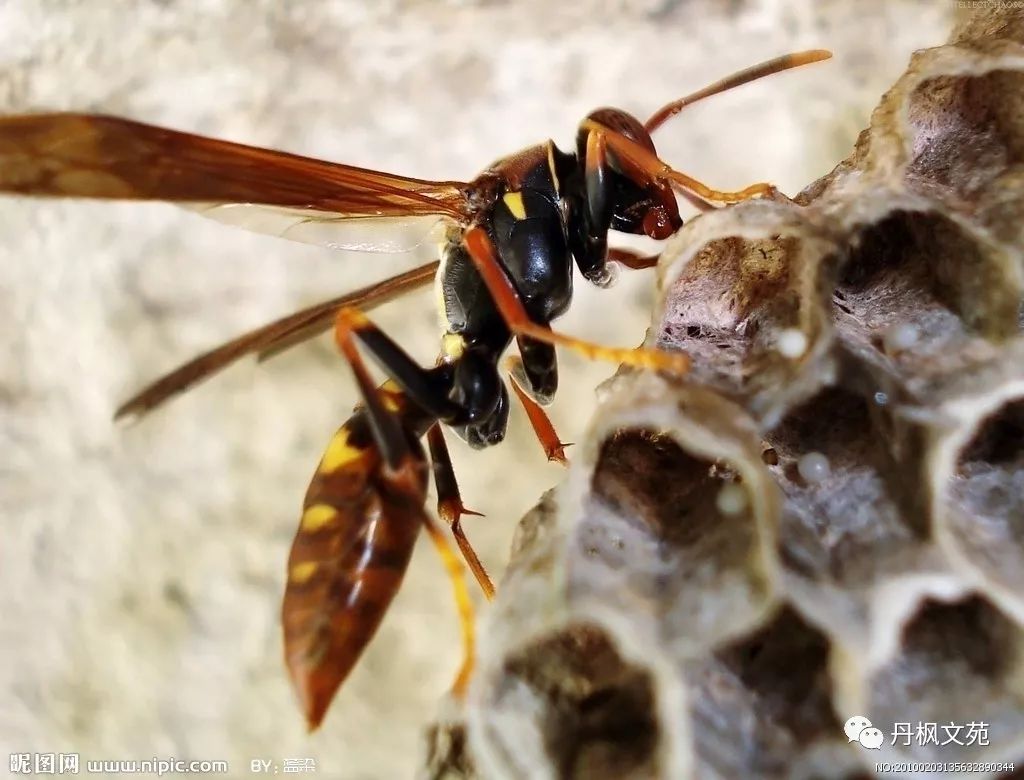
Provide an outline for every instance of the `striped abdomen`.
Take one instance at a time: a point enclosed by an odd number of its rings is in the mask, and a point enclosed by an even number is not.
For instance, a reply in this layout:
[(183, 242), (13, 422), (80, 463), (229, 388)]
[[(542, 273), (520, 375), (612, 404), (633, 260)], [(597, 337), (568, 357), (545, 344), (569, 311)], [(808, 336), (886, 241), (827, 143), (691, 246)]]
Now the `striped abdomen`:
[[(333, 696), (373, 636), (402, 579), (423, 521), (427, 470), (421, 446), (410, 433), (410, 444), (415, 454), (413, 484), (388, 478), (371, 434), (365, 412), (360, 410), (335, 434), (322, 459), (305, 498), (302, 519), (291, 550), (288, 565), (288, 579), (283, 605), (283, 618), (286, 661), (310, 728), (318, 726)], [(402, 395), (385, 391), (384, 400), (393, 411), (408, 412)]]

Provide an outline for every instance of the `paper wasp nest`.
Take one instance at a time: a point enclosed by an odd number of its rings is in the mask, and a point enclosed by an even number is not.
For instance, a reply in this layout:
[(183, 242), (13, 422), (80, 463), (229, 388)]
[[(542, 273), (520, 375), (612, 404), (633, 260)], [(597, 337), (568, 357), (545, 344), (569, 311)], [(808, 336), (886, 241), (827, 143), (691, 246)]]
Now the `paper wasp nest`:
[[(693, 370), (685, 382), (625, 371), (608, 383), (586, 441), (576, 448), (568, 479), (523, 520), (500, 594), (483, 626), (477, 673), (465, 709), (432, 734), (431, 776), (619, 778), (870, 778), (875, 761), (1024, 761), (1024, 339), (1021, 335), (1024, 264), (1024, 12), (990, 10), (964, 22), (948, 45), (915, 53), (906, 73), (882, 99), (851, 156), (791, 203), (759, 201), (711, 212), (689, 223), (668, 248), (660, 266), (661, 296), (650, 341), (693, 355)], [(987, 745), (891, 744), (895, 722), (985, 723)], [(845, 737), (842, 724), (852, 715), (866, 715), (886, 736), (880, 750), (869, 750)]]

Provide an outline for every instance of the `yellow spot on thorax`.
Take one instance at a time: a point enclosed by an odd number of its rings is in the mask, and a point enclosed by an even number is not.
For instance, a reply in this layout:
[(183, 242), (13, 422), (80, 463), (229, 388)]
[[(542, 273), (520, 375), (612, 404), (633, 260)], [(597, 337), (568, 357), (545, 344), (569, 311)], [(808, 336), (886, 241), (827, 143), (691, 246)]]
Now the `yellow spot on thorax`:
[(521, 192), (507, 192), (503, 197), (503, 201), (508, 209), (517, 220), (522, 220), (526, 218), (526, 212), (522, 194)]
[(560, 183), (557, 172), (554, 156), (554, 144), (550, 141), (547, 142), (547, 162), (552, 181), (556, 194), (560, 194)]
[(362, 450), (349, 444), (348, 440), (349, 430), (343, 426), (335, 435), (328, 446), (321, 461), (319, 469), (321, 473), (329, 474), (361, 457), (363, 453)]
[(318, 568), (319, 564), (314, 561), (310, 561), (297, 564), (291, 567), (289, 574), (289, 580), (294, 583), (299, 584), (303, 584), (312, 578)]
[(442, 338), (442, 352), (445, 357), (454, 360), (459, 358), (465, 352), (466, 344), (464, 337), (460, 334), (454, 333), (446, 333)]
[(314, 504), (305, 510), (301, 519), (301, 529), (305, 532), (315, 532), (334, 521), (339, 513), (335, 508), (325, 504)]

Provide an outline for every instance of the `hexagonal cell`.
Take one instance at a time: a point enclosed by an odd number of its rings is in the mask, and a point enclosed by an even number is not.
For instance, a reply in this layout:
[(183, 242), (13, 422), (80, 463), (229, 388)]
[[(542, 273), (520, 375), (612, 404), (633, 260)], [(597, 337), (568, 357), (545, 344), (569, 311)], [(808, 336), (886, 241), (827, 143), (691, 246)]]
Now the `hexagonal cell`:
[[(982, 596), (973, 595), (952, 603), (926, 599), (902, 629), (899, 652), (889, 663), (874, 672), (869, 681), (867, 718), (887, 736), (882, 753), (897, 754), (923, 760), (1020, 760), (1024, 730), (1024, 631)], [(935, 724), (937, 742), (918, 738), (917, 724)], [(905, 727), (897, 732), (895, 723), (911, 723), (912, 734), (908, 740)], [(968, 723), (982, 724), (969, 730)]]
[[(689, 258), (677, 279), (666, 289), (659, 342), (688, 353), (693, 359), (691, 378), (744, 402), (756, 417), (770, 416), (780, 401), (774, 397), (789, 390), (790, 381), (829, 329), (823, 304), (834, 264), (826, 260), (834, 247), (801, 222), (802, 214), (794, 209), (791, 213), (775, 209), (776, 204), (750, 203), (739, 206), (752, 226), (741, 216), (717, 218), (712, 229), (691, 237), (699, 248), (690, 257), (691, 246), (679, 241), (675, 259)], [(763, 237), (748, 237), (761, 232)]]
[(842, 721), (837, 718), (831, 703), (831, 683), (828, 671), (829, 640), (790, 608), (784, 608), (765, 626), (686, 668), (691, 687), (693, 731), (700, 778), (771, 778), (814, 775), (807, 765), (814, 763), (814, 753), (829, 753), (828, 765), (821, 767), (821, 775), (835, 778), (854, 774), (857, 765), (843, 745)]
[(830, 388), (791, 412), (780, 426), (765, 436), (777, 463), (769, 467), (785, 496), (778, 543), (779, 554), (792, 596), (810, 613), (852, 643), (866, 640), (868, 597), (874, 584), (891, 573), (930, 569), (938, 565), (937, 554), (929, 542), (929, 519), (915, 509), (916, 501), (906, 492), (914, 487), (895, 466), (872, 419), (867, 401), (842, 389)]
[(604, 594), (609, 602), (631, 610), (641, 604), (657, 616), (668, 641), (705, 643), (745, 628), (763, 610), (769, 591), (751, 500), (729, 465), (711, 462), (686, 453), (672, 437), (636, 428), (619, 432), (603, 442), (583, 517), (577, 529), (569, 573), (571, 593)]
[(943, 76), (926, 80), (915, 89), (906, 106), (912, 156), (907, 172), (910, 185), (933, 194), (949, 191), (964, 201), (974, 200), (985, 187), (1012, 166), (1024, 161), (1024, 73), (1010, 70), (997, 70), (981, 76)]
[(948, 518), (956, 540), (974, 564), (1012, 593), (1024, 596), (1024, 399), (1019, 398), (1006, 404), (983, 420), (973, 438), (961, 452), (946, 497), (950, 510)]
[(1008, 269), (1008, 258), (948, 218), (937, 213), (899, 211), (864, 229), (843, 270), (833, 296), (837, 336), (856, 356), (901, 379), (911, 391), (919, 391), (928, 378), (960, 370), (971, 363), (992, 358), (996, 349), (980, 337), (999, 340), (1017, 333), (1021, 293), (1019, 282)]
[(507, 657), (502, 682), (489, 706), (492, 724), (517, 722), (517, 729), (508, 732), (497, 727), (488, 735), (492, 748), (501, 751), (500, 762), (518, 777), (603, 778), (646, 778), (658, 776), (661, 763), (660, 732), (650, 674), (624, 661), (605, 632), (592, 625), (573, 625), (551, 637), (531, 644)]
[(722, 364), (742, 361), (758, 328), (758, 320), (782, 319), (787, 325), (794, 319), (793, 313), (801, 303), (789, 292), (790, 259), (797, 251), (798, 240), (794, 238), (748, 240), (737, 236), (710, 242), (697, 253), (667, 295), (672, 302), (665, 319), (664, 334), (676, 344), (685, 340), (687, 352), (694, 356), (694, 370), (702, 380), (711, 379), (699, 375), (713, 366), (718, 373), (728, 371)]

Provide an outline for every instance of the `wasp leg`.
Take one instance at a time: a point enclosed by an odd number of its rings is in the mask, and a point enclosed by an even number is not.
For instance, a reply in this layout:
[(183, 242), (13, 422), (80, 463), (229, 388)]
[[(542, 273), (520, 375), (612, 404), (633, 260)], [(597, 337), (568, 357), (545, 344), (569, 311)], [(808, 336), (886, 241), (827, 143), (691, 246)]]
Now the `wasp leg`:
[(555, 349), (551, 344), (521, 336), (516, 339), (520, 357), (519, 361), (512, 361), (510, 369), (514, 371), (522, 389), (527, 390), (535, 402), (542, 405), (549, 405), (554, 397), (558, 384), (558, 367)]
[(509, 379), (513, 389), (522, 404), (536, 436), (540, 443), (548, 460), (557, 462), (565, 466), (569, 465), (563, 449), (573, 444), (561, 442), (548, 416), (540, 405), (536, 402), (522, 385), (525, 380), (522, 361), (511, 356), (505, 363), (509, 371)]
[(706, 201), (725, 203), (734, 203), (760, 196), (770, 198), (783, 197), (774, 185), (762, 182), (753, 184), (739, 191), (723, 191), (714, 189), (683, 173), (675, 170), (641, 145), (622, 135), (592, 120), (586, 120), (583, 125), (590, 133), (588, 140), (595, 135), (603, 139), (603, 143), (615, 156), (621, 166), (640, 179), (668, 182), (683, 193), (690, 193)]
[(587, 137), (584, 165), (585, 177), (585, 200), (577, 235), (574, 236), (574, 254), (581, 272), (589, 281), (604, 286), (611, 280), (606, 269), (607, 237), (611, 225), (612, 211), (610, 200), (609, 171), (607, 160), (606, 145), (603, 134), (590, 132)]
[[(601, 286), (607, 285), (614, 277), (607, 268), (607, 261), (623, 250), (608, 249), (607, 235), (611, 227), (612, 215), (610, 200), (611, 185), (609, 181), (608, 138), (612, 131), (590, 129), (586, 137), (584, 166), (585, 176), (585, 201), (578, 227), (570, 237), (577, 264), (585, 278)], [(703, 212), (715, 208), (708, 201), (685, 189), (679, 193), (693, 206)], [(632, 268), (644, 268), (650, 265), (635, 266), (628, 263), (623, 263)], [(642, 178), (650, 179), (650, 175), (644, 174)]]
[(427, 434), (438, 498), (438, 514), (449, 526), (466, 563), (472, 572), (485, 596), (489, 601), (494, 598), (495, 588), (481, 561), (465, 535), (461, 525), (461, 516), (466, 515), (482, 516), (481, 513), (466, 509), (463, 504), (452, 464), (441, 426), (435, 423)]
[(458, 414), (461, 408), (447, 397), (448, 386), (437, 373), (425, 369), (409, 357), (407, 353), (357, 309), (348, 308), (340, 311), (336, 319), (335, 338), (347, 358), (348, 351), (356, 352), (350, 337), (356, 338), (402, 390), (433, 419), (450, 420)]
[(453, 589), (453, 593), (459, 614), (463, 645), (463, 658), (452, 686), (453, 693), (459, 698), (463, 698), (474, 667), (475, 657), (475, 622), (472, 604), (461, 563), (445, 537), (442, 528), (424, 511), (422, 519), (427, 532), (446, 568)]
[(656, 266), (660, 257), (658, 254), (650, 255), (643, 255), (635, 251), (622, 248), (613, 248), (608, 250), (608, 260), (617, 262), (624, 266), (634, 270), (641, 270), (651, 268)]
[(347, 308), (339, 312), (335, 328), (335, 337), (339, 347), (352, 367), (365, 402), (367, 413), (376, 444), (391, 470), (384, 475), (392, 488), (405, 492), (412, 502), (409, 509), (416, 512), (437, 550), (448, 573), (459, 615), (463, 642), (463, 659), (453, 685), (453, 691), (459, 696), (463, 695), (473, 668), (475, 653), (475, 619), (464, 570), (438, 524), (423, 509), (424, 491), (413, 492), (412, 486), (421, 484), (421, 474), (416, 467), (424, 465), (413, 454), (397, 413), (386, 408), (356, 348), (355, 337), (364, 340), (369, 333), (383, 336), (362, 313), (355, 309)]
[(690, 361), (686, 355), (642, 348), (617, 348), (605, 346), (556, 332), (531, 320), (515, 288), (497, 257), (496, 251), (485, 230), (478, 225), (466, 231), (463, 239), (467, 252), (486, 285), (500, 313), (511, 331), (518, 336), (525, 336), (538, 341), (569, 348), (591, 359), (598, 359), (627, 364), (643, 368), (684, 373), (689, 369)]

